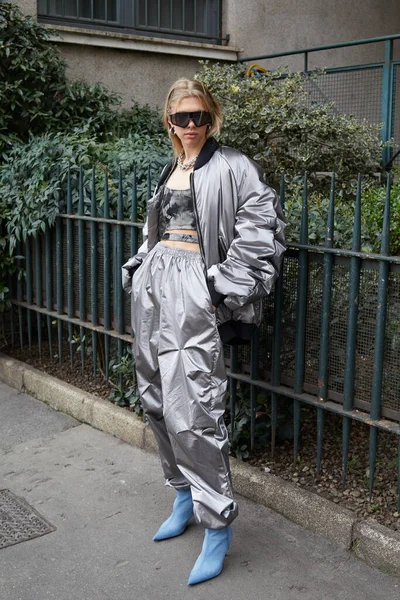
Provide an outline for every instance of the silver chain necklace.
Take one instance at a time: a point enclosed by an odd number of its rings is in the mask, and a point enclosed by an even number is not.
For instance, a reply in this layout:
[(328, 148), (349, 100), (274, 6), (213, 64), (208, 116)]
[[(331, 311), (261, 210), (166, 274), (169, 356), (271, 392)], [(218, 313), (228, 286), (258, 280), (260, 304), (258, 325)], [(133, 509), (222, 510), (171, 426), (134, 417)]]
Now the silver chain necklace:
[(184, 171), (191, 169), (194, 165), (198, 156), (197, 154), (193, 159), (184, 164), (183, 161), (185, 154), (184, 150), (182, 149), (181, 153), (179, 155), (177, 160), (177, 164), (178, 168)]

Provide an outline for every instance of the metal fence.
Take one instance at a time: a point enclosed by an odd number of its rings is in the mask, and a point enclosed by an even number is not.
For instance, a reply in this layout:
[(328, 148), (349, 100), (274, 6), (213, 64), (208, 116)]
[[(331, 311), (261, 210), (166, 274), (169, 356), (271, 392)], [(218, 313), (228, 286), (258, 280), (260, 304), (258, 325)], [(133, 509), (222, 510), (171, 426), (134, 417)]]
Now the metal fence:
[[(271, 407), (272, 451), (275, 444), (278, 406), (283, 397), (293, 401), (294, 458), (298, 456), (301, 407), (306, 405), (316, 410), (318, 427), (317, 446), (317, 470), (321, 468), (325, 415), (327, 411), (335, 413), (343, 419), (343, 480), (346, 473), (351, 424), (355, 419), (370, 426), (370, 492), (373, 488), (378, 430), (395, 433), (399, 438), (398, 469), (400, 475), (400, 259), (389, 255), (390, 183), (388, 179), (381, 254), (361, 253), (361, 179), (357, 189), (352, 250), (334, 248), (334, 224), (335, 190), (332, 180), (325, 246), (311, 246), (308, 239), (308, 201), (306, 180), (304, 186), (300, 240), (289, 245), (281, 275), (272, 294), (265, 300), (264, 321), (249, 347), (226, 347), (226, 357), (230, 386), (230, 433), (234, 433), (239, 381), (249, 384), (251, 416), (250, 439), (253, 447), (256, 424), (257, 394), (263, 393)], [(52, 355), (56, 350), (60, 363), (69, 359), (64, 350), (67, 343), (72, 358), (74, 336), (79, 339), (81, 365), (85, 368), (87, 335), (91, 333), (91, 347), (94, 371), (99, 361), (100, 344), (107, 374), (111, 356), (110, 343), (113, 338), (120, 360), (126, 345), (132, 341), (130, 321), (130, 298), (122, 291), (120, 267), (127, 258), (135, 253), (141, 240), (142, 223), (138, 222), (138, 198), (136, 181), (129, 181), (118, 175), (115, 217), (110, 219), (110, 195), (105, 184), (103, 203), (96, 201), (96, 176), (93, 171), (90, 201), (85, 203), (83, 170), (77, 178), (68, 173), (62, 211), (53, 228), (19, 246), (17, 253), (23, 256), (26, 278), (12, 281), (13, 307), (10, 324), (13, 344), (31, 347), (37, 340), (40, 350), (46, 337)], [(280, 195), (283, 205), (285, 200), (285, 185), (282, 177)]]
[[(326, 68), (324, 74), (313, 80), (308, 79), (306, 87), (309, 94), (309, 103), (332, 102), (339, 113), (352, 115), (361, 120), (365, 119), (374, 124), (382, 124), (382, 138), (385, 142), (393, 138), (396, 146), (394, 150), (386, 149), (382, 157), (384, 165), (389, 165), (393, 157), (393, 163), (400, 167), (400, 154), (397, 154), (400, 142), (400, 55), (397, 42), (400, 42), (400, 34), (393, 35), (349, 42), (250, 57), (241, 58), (239, 62), (246, 62), (262, 61), (263, 66), (269, 68), (270, 63), (276, 66), (277, 59), (294, 60), (300, 56), (303, 61), (302, 72), (306, 75), (319, 68), (325, 67), (324, 61), (334, 62), (336, 54), (339, 66)], [(342, 48), (347, 54), (361, 48), (374, 47), (371, 56), (383, 55), (383, 60), (359, 64), (340, 66), (340, 61), (344, 60)], [(347, 62), (352, 59), (347, 57)]]

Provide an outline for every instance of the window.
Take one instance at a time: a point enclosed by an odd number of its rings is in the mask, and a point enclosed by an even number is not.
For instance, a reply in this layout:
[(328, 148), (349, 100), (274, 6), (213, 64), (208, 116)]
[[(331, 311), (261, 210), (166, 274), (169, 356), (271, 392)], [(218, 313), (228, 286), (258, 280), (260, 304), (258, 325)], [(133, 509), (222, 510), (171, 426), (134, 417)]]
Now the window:
[(54, 24), (79, 26), (112, 31), (118, 30), (124, 33), (134, 33), (143, 35), (172, 38), (218, 44), (221, 43), (220, 34), (220, 0), (38, 0), (38, 13), (39, 21)]

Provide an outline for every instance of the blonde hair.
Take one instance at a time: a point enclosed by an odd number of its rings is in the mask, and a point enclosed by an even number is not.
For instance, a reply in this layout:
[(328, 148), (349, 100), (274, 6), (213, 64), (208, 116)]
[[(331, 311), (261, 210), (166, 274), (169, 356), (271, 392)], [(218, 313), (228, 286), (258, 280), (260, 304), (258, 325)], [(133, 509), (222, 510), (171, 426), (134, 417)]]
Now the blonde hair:
[(178, 104), (183, 98), (195, 97), (202, 101), (211, 116), (212, 121), (211, 126), (207, 131), (206, 135), (207, 139), (219, 133), (222, 125), (222, 112), (219, 104), (201, 81), (192, 80), (181, 78), (176, 81), (171, 87), (168, 93), (166, 100), (163, 117), (163, 123), (169, 133), (170, 138), (175, 154), (179, 155), (182, 150), (182, 145), (180, 139), (172, 131), (168, 122), (168, 118), (172, 111), (174, 105)]

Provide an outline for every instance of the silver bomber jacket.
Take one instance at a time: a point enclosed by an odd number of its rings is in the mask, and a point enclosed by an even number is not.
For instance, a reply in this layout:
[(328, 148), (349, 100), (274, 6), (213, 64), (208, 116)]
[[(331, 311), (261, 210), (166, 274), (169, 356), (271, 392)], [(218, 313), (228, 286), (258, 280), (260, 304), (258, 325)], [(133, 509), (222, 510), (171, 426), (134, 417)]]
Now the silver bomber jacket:
[[(269, 293), (279, 273), (285, 248), (284, 225), (281, 207), (275, 191), (265, 184), (260, 166), (240, 152), (229, 147), (221, 146), (212, 137), (204, 145), (197, 159), (191, 178), (191, 186), (196, 214), (199, 243), (205, 266), (205, 273), (212, 302), (217, 308), (217, 322), (222, 341), (231, 344), (243, 343), (250, 340), (255, 328), (260, 324), (262, 315), (262, 298)], [(131, 291), (133, 273), (141, 264), (146, 255), (159, 241), (158, 227), (160, 206), (162, 199), (162, 186), (175, 166), (173, 161), (164, 168), (154, 194), (148, 205), (148, 218), (143, 232), (145, 240), (137, 254), (122, 266), (122, 277), (124, 289)]]

